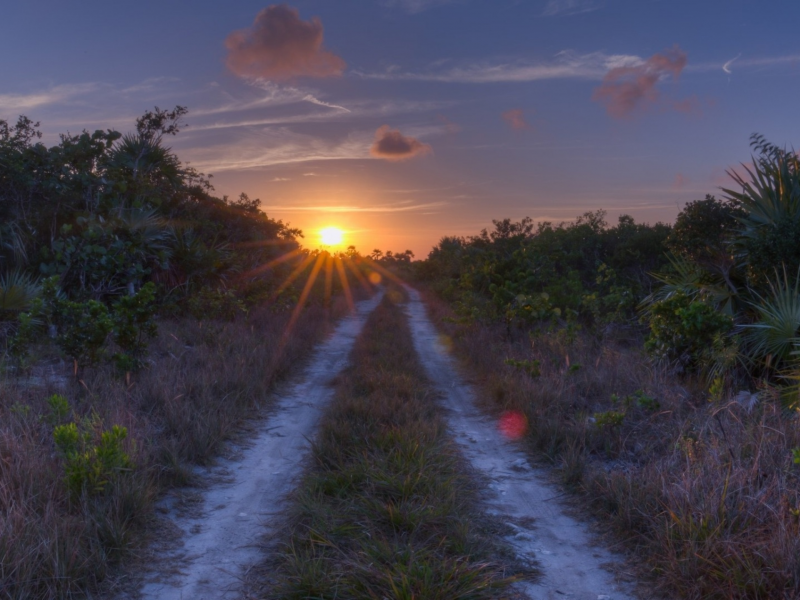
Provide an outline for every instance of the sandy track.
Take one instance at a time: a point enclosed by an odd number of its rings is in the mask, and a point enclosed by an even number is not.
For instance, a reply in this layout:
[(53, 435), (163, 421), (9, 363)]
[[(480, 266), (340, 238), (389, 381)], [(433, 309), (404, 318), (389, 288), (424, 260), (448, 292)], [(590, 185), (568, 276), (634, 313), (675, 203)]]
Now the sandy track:
[(270, 530), (269, 518), (282, 509), (285, 497), (293, 488), (321, 412), (333, 392), (330, 382), (345, 366), (354, 342), (361, 330), (368, 315), (379, 303), (382, 293), (358, 303), (356, 313), (342, 320), (331, 337), (316, 348), (298, 383), (291, 386), (282, 394), (269, 418), (259, 425), (257, 432), (234, 460), (220, 459), (213, 468), (201, 471), (200, 476), (212, 482), (201, 494), (201, 509), (190, 516), (182, 515), (170, 507), (169, 519), (181, 530), (182, 546), (158, 557), (158, 565), (148, 574), (140, 592), (143, 599), (174, 600), (214, 600), (238, 597), (241, 579), (247, 568), (261, 559), (257, 540)]
[(543, 572), (543, 577), (538, 584), (520, 584), (520, 590), (535, 600), (632, 600), (635, 596), (614, 578), (603, 566), (618, 563), (620, 559), (605, 549), (593, 545), (592, 538), (586, 526), (565, 513), (557, 498), (562, 494), (559, 489), (546, 481), (544, 471), (531, 466), (525, 454), (502, 436), (493, 421), (480, 413), (474, 403), (474, 390), (462, 381), (437, 332), (428, 318), (418, 292), (409, 288), (410, 300), (406, 308), (416, 348), (429, 377), (445, 395), (449, 426), (455, 438), (474, 467), (492, 481), (491, 487), (495, 492), (489, 503), (490, 510), (518, 532), (507, 539), (522, 560), (536, 558)]

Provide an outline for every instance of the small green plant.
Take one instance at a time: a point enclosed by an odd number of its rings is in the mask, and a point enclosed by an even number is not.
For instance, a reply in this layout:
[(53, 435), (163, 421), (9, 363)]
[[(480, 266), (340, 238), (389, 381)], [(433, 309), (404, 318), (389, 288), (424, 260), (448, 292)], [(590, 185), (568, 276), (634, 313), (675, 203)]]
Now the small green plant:
[(725, 385), (725, 381), (723, 377), (717, 376), (711, 383), (708, 390), (709, 398), (709, 402), (717, 402), (721, 401), (724, 393)]
[(625, 417), (625, 413), (620, 411), (610, 411), (599, 412), (594, 414), (595, 421), (595, 425), (600, 428), (618, 428), (623, 422)]
[(11, 407), (10, 412), (16, 416), (24, 419), (29, 415), (31, 410), (31, 406), (23, 403), (15, 402)]
[(797, 447), (792, 449), (792, 455), (793, 463), (796, 464), (800, 464), (800, 447)]
[(126, 428), (115, 425), (109, 430), (101, 431), (99, 441), (95, 442), (95, 431), (103, 427), (98, 418), (93, 419), (59, 425), (55, 427), (53, 434), (56, 446), (64, 462), (65, 481), (71, 496), (75, 499), (85, 493), (91, 496), (103, 494), (108, 484), (122, 473), (134, 467), (128, 455), (123, 449), (123, 443), (128, 434)]
[(570, 375), (576, 373), (582, 369), (582, 365), (579, 363), (574, 363), (569, 366), (567, 371)]
[(151, 281), (141, 288), (136, 294), (123, 297), (115, 303), (111, 317), (113, 323), (112, 334), (114, 341), (122, 351), (114, 354), (113, 360), (119, 370), (123, 372), (137, 371), (142, 365), (142, 359), (147, 348), (148, 340), (157, 336), (157, 327), (154, 319), (155, 313), (155, 286)]
[(49, 396), (46, 401), (50, 409), (50, 413), (47, 418), (49, 422), (55, 425), (63, 421), (70, 414), (70, 406), (67, 398), (59, 394), (54, 394)]
[(540, 360), (518, 360), (509, 358), (504, 361), (506, 365), (512, 366), (522, 370), (528, 374), (531, 378), (537, 378), (541, 376), (540, 364), (541, 366)]

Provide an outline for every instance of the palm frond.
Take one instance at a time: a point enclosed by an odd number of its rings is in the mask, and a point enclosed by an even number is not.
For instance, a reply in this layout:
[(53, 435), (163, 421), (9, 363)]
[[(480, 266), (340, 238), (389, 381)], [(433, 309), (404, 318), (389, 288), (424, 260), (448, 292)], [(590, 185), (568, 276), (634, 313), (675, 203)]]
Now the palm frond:
[(792, 284), (784, 271), (783, 277), (777, 276), (775, 281), (769, 281), (770, 295), (765, 298), (754, 292), (759, 301), (751, 304), (756, 314), (757, 322), (741, 326), (744, 332), (748, 356), (755, 361), (764, 361), (774, 359), (776, 365), (788, 359), (794, 350), (800, 328), (800, 271)]
[(28, 308), (30, 304), (40, 294), (40, 288), (38, 280), (27, 273), (17, 270), (0, 275), (0, 313), (9, 312), (15, 313), (24, 311)]

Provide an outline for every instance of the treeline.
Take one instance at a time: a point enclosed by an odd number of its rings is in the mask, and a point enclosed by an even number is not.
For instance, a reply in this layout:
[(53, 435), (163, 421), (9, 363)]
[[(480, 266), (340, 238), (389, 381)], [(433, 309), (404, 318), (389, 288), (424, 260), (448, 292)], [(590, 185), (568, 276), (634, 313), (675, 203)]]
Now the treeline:
[(800, 163), (796, 153), (774, 146), (758, 134), (751, 137), (754, 161), (741, 175), (731, 170), (732, 189), (722, 189), (722, 199), (711, 196), (686, 204), (673, 226), (640, 224), (624, 214), (614, 226), (607, 222), (603, 211), (589, 212), (568, 223), (535, 223), (530, 219), (493, 221), (494, 229), (469, 237), (445, 237), (416, 268), (417, 275), (454, 306), (462, 320), (504, 321), (508, 328), (530, 326), (572, 332), (582, 328), (601, 335), (624, 327), (645, 329), (647, 350), (679, 372), (701, 375), (717, 394), (765, 381), (780, 385), (786, 398), (797, 395), (791, 384), (798, 360), (800, 320)]

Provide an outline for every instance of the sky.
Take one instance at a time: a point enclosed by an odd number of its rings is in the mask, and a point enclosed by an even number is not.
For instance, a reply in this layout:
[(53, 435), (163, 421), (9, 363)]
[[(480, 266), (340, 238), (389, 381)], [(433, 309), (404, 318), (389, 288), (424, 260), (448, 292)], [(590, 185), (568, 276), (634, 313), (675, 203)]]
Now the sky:
[(285, 5), (251, 1), (141, 0), (135, 2), (28, 0), (4, 6), (4, 33), (0, 40), (0, 119), (15, 120), (20, 113), (40, 122), (46, 144), (57, 143), (59, 133), (111, 128), (124, 132), (132, 130), (136, 117), (152, 107), (187, 106), (186, 128), (168, 141), (182, 161), (209, 175), (218, 195), (258, 197), (265, 213), (304, 230), (306, 247), (319, 247), (319, 229), (338, 226), (361, 252), (410, 250), (423, 259), (444, 235), (473, 236), (499, 218), (569, 221), (584, 212), (605, 209), (612, 224), (622, 213), (644, 222), (672, 222), (684, 204), (731, 185), (726, 171), (750, 160), (749, 136), (757, 131), (779, 146), (800, 146), (800, 40), (796, 33), (800, 1), (729, 0), (296, 0)]

